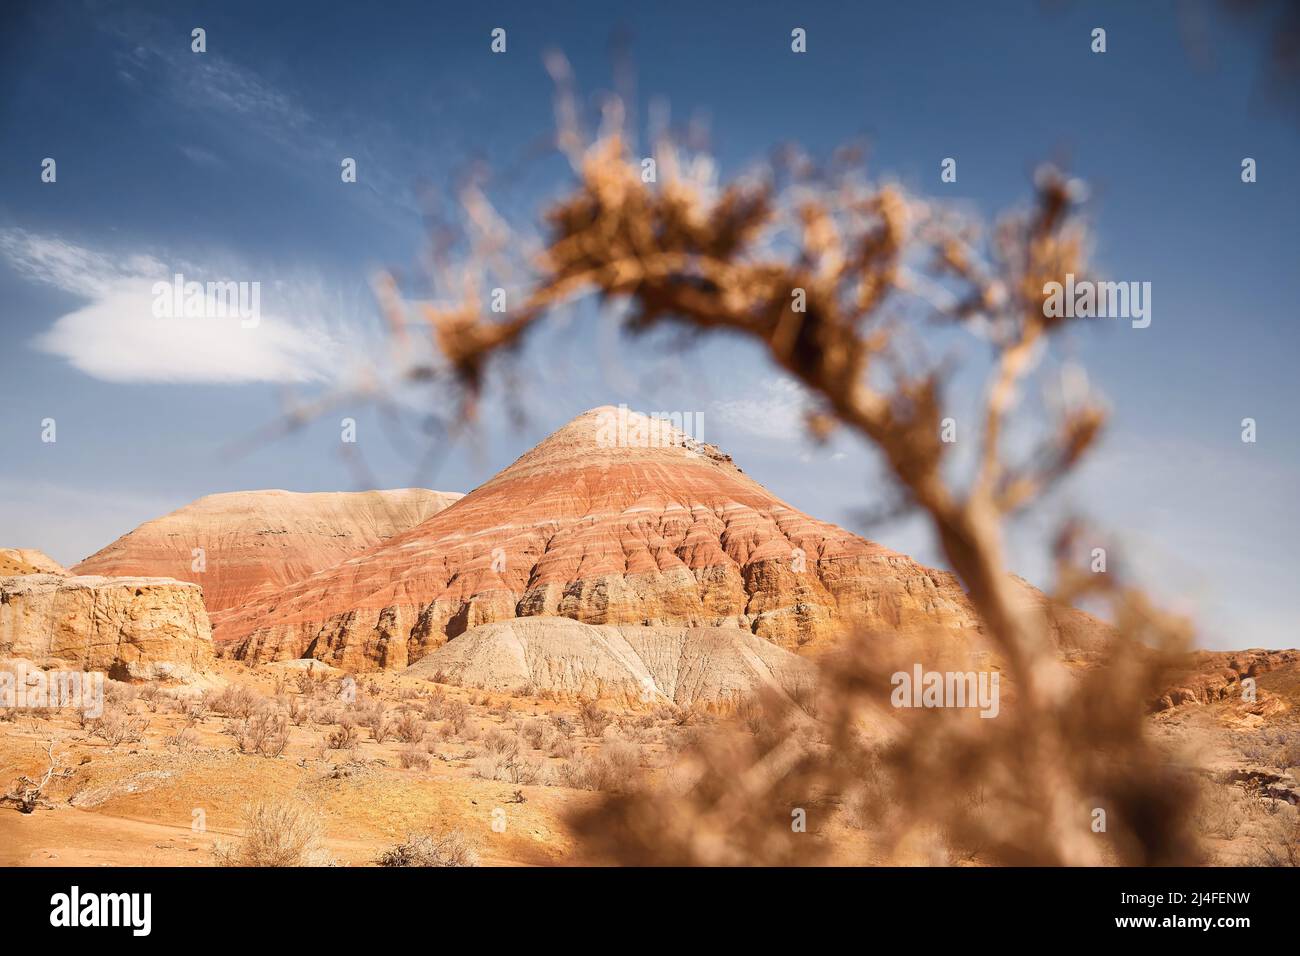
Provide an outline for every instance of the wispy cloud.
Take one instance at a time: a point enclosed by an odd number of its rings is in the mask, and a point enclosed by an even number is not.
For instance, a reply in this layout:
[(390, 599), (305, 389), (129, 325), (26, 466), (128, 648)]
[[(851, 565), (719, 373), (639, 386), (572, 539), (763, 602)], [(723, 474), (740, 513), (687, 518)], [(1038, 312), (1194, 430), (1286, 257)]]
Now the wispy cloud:
[(337, 193), (386, 223), (413, 226), (421, 212), (409, 182), (391, 172), (378, 157), (386, 151), (378, 144), (392, 144), (383, 127), (371, 118), (353, 117), (347, 137), (339, 134), (333, 120), (312, 111), (297, 92), (279, 86), (250, 66), (213, 52), (194, 54), (186, 46), (149, 39), (150, 30), (141, 26), (141, 33), (124, 33), (120, 28), (106, 27), (111, 34), (129, 42), (116, 55), (118, 76), (137, 93), (150, 95), (188, 114), (198, 113), (213, 118), (215, 127), (231, 133), (203, 147), (193, 143), (180, 148), (191, 161), (209, 166), (224, 162), (220, 153), (242, 149), (297, 171), (322, 166), (337, 168), (344, 157), (356, 158), (360, 172), (355, 187)]
[(804, 390), (794, 380), (784, 377), (773, 377), (764, 380), (756, 394), (749, 397), (714, 402), (710, 410), (712, 415), (736, 431), (757, 437), (785, 441), (797, 441), (806, 435), (805, 416), (810, 406)]
[[(0, 231), (0, 256), (19, 274), (87, 300), (85, 304), (61, 316), (32, 343), (39, 349), (64, 358), (78, 370), (101, 380), (118, 383), (343, 383), (366, 350), (358, 348), (356, 329), (328, 319), (332, 295), (318, 280), (264, 278), (246, 264), (235, 264), (219, 271), (176, 260), (166, 263), (148, 253), (112, 253), (91, 249), (56, 237), (9, 229)], [(170, 282), (177, 271), (189, 280), (260, 281), (262, 313), (254, 328), (235, 317), (158, 317), (153, 313), (155, 282)]]

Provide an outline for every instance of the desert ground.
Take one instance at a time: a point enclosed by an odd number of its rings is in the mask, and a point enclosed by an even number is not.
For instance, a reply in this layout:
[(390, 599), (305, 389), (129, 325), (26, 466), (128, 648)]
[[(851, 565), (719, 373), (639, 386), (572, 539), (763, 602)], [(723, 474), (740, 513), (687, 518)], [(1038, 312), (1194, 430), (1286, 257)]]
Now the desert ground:
[[(372, 866), (412, 835), (427, 834), (450, 841), (443, 861), (525, 866), (590, 863), (567, 823), (573, 813), (643, 777), (671, 787), (675, 757), (700, 734), (761, 734), (763, 711), (750, 706), (730, 715), (699, 708), (609, 706), (589, 700), (495, 693), (427, 677), (364, 675), (357, 681), (355, 705), (344, 707), (339, 700), (346, 677), (324, 666), (248, 665), (223, 660), (212, 669), (213, 686), (203, 690), (110, 682), (104, 716), (84, 722), (64, 711), (7, 711), (0, 727), (0, 777), (39, 777), (48, 767), (49, 744), (69, 776), (54, 779), (44, 792), (45, 805), (31, 813), (0, 811), (0, 866), (209, 866), (228, 858), (250, 833), (250, 805), (308, 808), (323, 829), (315, 850), (337, 865)], [(1244, 865), (1295, 863), (1300, 763), (1300, 669), (1295, 658), (1258, 677), (1259, 702), (1190, 700), (1152, 716), (1150, 731), (1202, 789), (1194, 820), (1211, 864)], [(848, 806), (826, 805), (809, 813), (809, 838), (831, 845), (833, 862), (872, 863), (871, 825)], [(978, 855), (941, 862), (978, 866)]]

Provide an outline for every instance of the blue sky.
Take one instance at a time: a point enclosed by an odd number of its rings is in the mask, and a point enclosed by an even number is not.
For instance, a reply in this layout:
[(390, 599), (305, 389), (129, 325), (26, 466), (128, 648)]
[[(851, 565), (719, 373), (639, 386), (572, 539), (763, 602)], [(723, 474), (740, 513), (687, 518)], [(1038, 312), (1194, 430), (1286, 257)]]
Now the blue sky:
[[(799, 437), (800, 393), (747, 344), (713, 339), (684, 356), (661, 357), (645, 343), (622, 341), (592, 308), (580, 307), (531, 343), (519, 360), (527, 420), (518, 427), (492, 402), (474, 439), (441, 449), (434, 467), (419, 468), (420, 395), (400, 396), (407, 438), (365, 403), (347, 404), (284, 438), (241, 451), (235, 445), (275, 419), (287, 394), (305, 400), (350, 383), (382, 343), (369, 281), (380, 267), (413, 274), (429, 239), (422, 211), (447, 205), (456, 177), (475, 160), (513, 171), (495, 196), (507, 211), (528, 217), (567, 181), (563, 160), (530, 152), (553, 128), (544, 50), (562, 49), (587, 94), (614, 86), (613, 37), (626, 36), (642, 116), (653, 98), (670, 103), (674, 120), (703, 119), (724, 177), (790, 140), (821, 156), (845, 141), (866, 139), (872, 172), (988, 216), (1023, 198), (1037, 163), (1058, 158), (1091, 184), (1097, 263), (1112, 278), (1152, 282), (1153, 325), (1091, 324), (1067, 343), (1112, 407), (1112, 425), (1096, 457), (1011, 538), (1016, 570), (1047, 585), (1042, 534), (1065, 511), (1084, 512), (1111, 532), (1133, 577), (1197, 618), (1207, 647), (1295, 646), (1298, 445), (1296, 184), (1300, 127), (1261, 80), (1266, 22), (1224, 19), (1207, 3), (1200, 45), (1173, 3), (643, 4), (387, 4), (381, 16), (356, 5), (216, 3), (30, 5), (15, 12), (0, 43), (0, 369), (0, 544), (41, 548), (70, 564), (145, 520), (211, 492), (256, 488), (324, 490), (415, 485), (467, 491), (577, 413), (599, 404), (704, 412), (705, 434), (772, 490), (810, 513), (854, 528), (855, 514), (882, 500), (881, 468), (870, 451), (849, 440), (814, 449)], [(264, 323), (250, 335), (205, 338), (189, 329), (164, 336), (132, 307), (131, 284), (173, 272), (262, 283)], [(915, 520), (858, 530), (924, 560), (941, 563), (926, 529)], [(355, 416), (364, 471), (341, 456), (340, 417)], [(958, 158), (958, 183), (939, 183), (939, 161)], [(808, 54), (789, 52), (792, 27), (808, 30)], [(358, 183), (340, 183), (341, 157), (358, 160)], [(1240, 183), (1243, 156), (1258, 160), (1259, 182)], [(1108, 52), (1089, 52), (1092, 27), (1107, 28)], [(489, 31), (507, 28), (507, 53), (489, 52)], [(1240, 420), (1258, 420), (1258, 443), (1240, 442)], [(978, 342), (953, 342), (955, 356), (979, 361)], [(57, 183), (40, 182), (42, 158), (57, 159)], [(206, 29), (208, 52), (190, 52), (190, 30)], [(40, 442), (42, 419), (56, 419), (58, 441)], [(955, 410), (975, 392), (974, 380), (957, 383)]]

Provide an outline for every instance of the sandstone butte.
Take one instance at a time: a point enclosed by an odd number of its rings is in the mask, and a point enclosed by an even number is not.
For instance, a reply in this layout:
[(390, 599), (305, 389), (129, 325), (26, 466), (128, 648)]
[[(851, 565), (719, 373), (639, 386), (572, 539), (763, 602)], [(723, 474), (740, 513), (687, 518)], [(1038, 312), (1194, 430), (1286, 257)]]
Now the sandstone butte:
[[(939, 628), (974, 634), (981, 628), (955, 578), (792, 508), (751, 479), (718, 449), (629, 412), (631, 428), (615, 426), (620, 410), (605, 406), (580, 415), (477, 489), (434, 516), (366, 551), (214, 618), (214, 635), (221, 653), (253, 662), (309, 657), (355, 671), (406, 667), (476, 626), (521, 617), (561, 617), (587, 624), (739, 628), (787, 650), (805, 647), (814, 654), (828, 646), (846, 620), (901, 633)], [(1026, 588), (1026, 600), (1041, 606), (1063, 647), (1089, 642), (1099, 625), (1085, 614), (1050, 607), (1039, 593)]]
[(69, 665), (84, 671), (102, 671), (116, 679), (188, 681), (210, 668), (214, 657), (210, 624), (198, 585), (163, 578), (78, 576), (39, 574), (0, 577), (0, 658), (22, 658), (42, 664)]
[[(202, 585), (205, 607), (213, 615), (331, 566), (429, 518), (458, 499), (459, 495), (413, 488), (352, 493), (298, 493), (274, 490), (213, 494), (142, 525), (72, 568), (77, 575), (167, 577)], [(201, 549), (202, 562), (196, 562), (196, 549)]]
[(35, 574), (51, 574), (64, 575), (68, 572), (50, 557), (37, 549), (15, 548), (0, 548), (0, 576)]

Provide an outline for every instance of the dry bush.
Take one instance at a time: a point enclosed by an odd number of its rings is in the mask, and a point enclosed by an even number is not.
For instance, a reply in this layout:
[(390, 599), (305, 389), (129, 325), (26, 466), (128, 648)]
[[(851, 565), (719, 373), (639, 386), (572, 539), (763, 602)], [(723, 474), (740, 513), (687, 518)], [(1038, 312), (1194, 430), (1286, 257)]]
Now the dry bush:
[(310, 717), (311, 721), (318, 726), (327, 726), (339, 723), (341, 719), (341, 709), (338, 705), (332, 704), (326, 704), (321, 706), (312, 708)]
[(311, 715), (311, 711), (309, 705), (300, 698), (295, 697), (288, 700), (287, 705), (287, 719), (295, 726), (301, 727), (307, 722)]
[(518, 724), (517, 732), (528, 744), (531, 749), (540, 750), (548, 749), (556, 733), (554, 727), (543, 720), (535, 719), (529, 719)]
[(641, 752), (639, 746), (623, 741), (606, 741), (594, 752), (581, 752), (558, 767), (558, 777), (562, 785), (576, 789), (615, 792), (631, 789), (637, 785), (641, 764)]
[(393, 725), (393, 732), (400, 741), (409, 744), (417, 743), (424, 739), (427, 729), (425, 724), (419, 715), (411, 711), (405, 711)]
[(163, 690), (159, 685), (152, 683), (146, 683), (139, 689), (139, 699), (143, 701), (148, 709), (152, 713), (156, 713), (160, 702), (167, 696)]
[(1229, 840), (1235, 837), (1243, 825), (1258, 815), (1257, 801), (1251, 798), (1241, 787), (1228, 783), (1207, 782), (1202, 786), (1192, 818), (1198, 831), (1207, 836)]
[(490, 751), (476, 760), (476, 775), (484, 779), (527, 785), (537, 784), (542, 778), (542, 765), (538, 760), (520, 755), (517, 749), (511, 751)]
[(456, 700), (447, 704), (444, 710), (444, 716), (446, 723), (446, 727), (453, 736), (461, 736), (465, 731), (469, 716), (469, 707), (462, 701)]
[(261, 867), (313, 867), (334, 865), (323, 844), (323, 828), (316, 812), (304, 804), (292, 801), (257, 801), (246, 807), (244, 815), (244, 839), (235, 846), (218, 843), (213, 850), (218, 866)]
[(400, 765), (406, 769), (416, 769), (427, 770), (430, 765), (430, 759), (428, 753), (420, 750), (413, 745), (407, 745), (399, 754)]
[(1285, 867), (1300, 867), (1300, 811), (1275, 816), (1266, 827), (1263, 836), (1262, 842), (1249, 863), (1254, 866)]
[(493, 728), (484, 734), (482, 740), (483, 745), (488, 752), (506, 757), (512, 757), (518, 755), (520, 751), (520, 741), (515, 735)]
[(446, 704), (447, 698), (445, 690), (441, 687), (435, 686), (424, 698), (425, 715), (427, 720), (435, 720), (440, 718), (442, 707)]
[(204, 723), (210, 715), (207, 703), (200, 697), (193, 697), (184, 700), (180, 713), (185, 717), (187, 723), (194, 724)]
[(203, 700), (209, 710), (226, 717), (237, 718), (247, 718), (253, 715), (261, 703), (259, 695), (247, 685), (228, 685), (219, 691), (210, 691), (204, 694)]
[(420, 833), (408, 835), (405, 841), (384, 851), (377, 860), (378, 865), (386, 867), (471, 867), (480, 865), (477, 853), (468, 839), (461, 831), (454, 830), (443, 834)]
[(39, 807), (50, 806), (45, 798), (45, 790), (52, 780), (69, 778), (74, 772), (73, 768), (63, 766), (64, 755), (55, 752), (55, 742), (52, 738), (48, 744), (46, 752), (46, 769), (38, 776), (20, 775), (15, 781), (9, 793), (0, 795), (0, 803), (12, 805), (22, 813), (29, 814)]
[(597, 738), (603, 734), (605, 729), (612, 721), (612, 716), (594, 701), (587, 701), (582, 704), (579, 712), (579, 716), (585, 735)]
[(332, 750), (351, 750), (356, 748), (359, 742), (359, 734), (356, 723), (349, 717), (344, 716), (339, 722), (337, 729), (327, 734), (325, 740), (326, 746)]
[(284, 715), (269, 707), (265, 707), (248, 717), (244, 718), (233, 725), (231, 732), (241, 753), (256, 754), (270, 758), (281, 756), (288, 745), (288, 721)]
[(143, 717), (136, 717), (117, 707), (105, 707), (102, 715), (93, 722), (91, 733), (95, 737), (102, 738), (111, 749), (125, 743), (135, 743), (141, 741), (148, 726), (148, 720)]
[(173, 734), (164, 737), (163, 742), (166, 747), (179, 753), (188, 753), (198, 745), (198, 737), (190, 731), (197, 721), (197, 717), (187, 716), (184, 724)]
[(105, 699), (107, 703), (122, 707), (127, 709), (139, 697), (139, 687), (112, 679), (106, 679), (105, 684)]
[(671, 712), (671, 720), (677, 726), (682, 727), (691, 726), (702, 722), (706, 715), (702, 705), (694, 700), (691, 704), (684, 706), (675, 706)]

